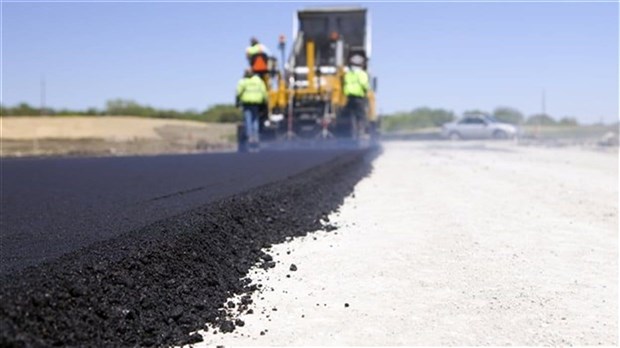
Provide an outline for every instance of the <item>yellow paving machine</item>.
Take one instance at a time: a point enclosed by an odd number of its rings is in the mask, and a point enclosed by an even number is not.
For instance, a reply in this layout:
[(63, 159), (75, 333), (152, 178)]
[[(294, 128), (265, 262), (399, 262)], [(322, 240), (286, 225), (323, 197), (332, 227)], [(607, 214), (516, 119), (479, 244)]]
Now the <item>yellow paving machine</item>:
[[(376, 112), (375, 94), (377, 82), (370, 71), (371, 45), (370, 23), (366, 8), (318, 8), (298, 11), (294, 20), (293, 40), (288, 57), (285, 56), (286, 44), (283, 36), (280, 37), (278, 46), (280, 57), (263, 57), (268, 61), (266, 70), (260, 73), (268, 89), (268, 103), (261, 113), (259, 131), (261, 142), (285, 142), (326, 143), (345, 140), (351, 142), (359, 142), (376, 137), (378, 129), (378, 120)], [(347, 100), (343, 92), (343, 77), (348, 68), (349, 58), (355, 55), (365, 58), (363, 67), (370, 76), (371, 89), (368, 93), (365, 120), (358, 120), (344, 112)], [(240, 152), (248, 148), (244, 125), (240, 124), (237, 129)]]

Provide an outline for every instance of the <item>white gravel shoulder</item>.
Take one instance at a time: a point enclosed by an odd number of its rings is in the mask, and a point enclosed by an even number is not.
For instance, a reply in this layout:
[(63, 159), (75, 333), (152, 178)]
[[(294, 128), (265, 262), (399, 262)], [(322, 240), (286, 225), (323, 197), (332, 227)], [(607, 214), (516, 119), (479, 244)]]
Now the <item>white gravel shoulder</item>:
[[(240, 316), (246, 324), (230, 334), (204, 333), (205, 342), (194, 346), (217, 345), (611, 345), (618, 345), (618, 154), (586, 151), (575, 148), (550, 149), (521, 147), (509, 142), (394, 142), (384, 144), (384, 153), (375, 161), (373, 173), (357, 185), (355, 192), (329, 220), (340, 228), (331, 232), (318, 232), (273, 247), (270, 252), (278, 263), (274, 269), (253, 271), (251, 278), (263, 285), (263, 291), (254, 294), (254, 314)], [(297, 271), (288, 270), (295, 263)]]

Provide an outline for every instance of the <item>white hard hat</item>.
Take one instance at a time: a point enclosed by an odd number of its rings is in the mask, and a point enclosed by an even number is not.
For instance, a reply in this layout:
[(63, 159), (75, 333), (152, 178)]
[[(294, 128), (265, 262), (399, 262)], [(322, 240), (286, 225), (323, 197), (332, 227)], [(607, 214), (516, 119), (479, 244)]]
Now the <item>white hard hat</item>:
[(350, 60), (351, 64), (360, 66), (363, 65), (364, 61), (364, 58), (360, 55), (355, 55), (350, 58)]

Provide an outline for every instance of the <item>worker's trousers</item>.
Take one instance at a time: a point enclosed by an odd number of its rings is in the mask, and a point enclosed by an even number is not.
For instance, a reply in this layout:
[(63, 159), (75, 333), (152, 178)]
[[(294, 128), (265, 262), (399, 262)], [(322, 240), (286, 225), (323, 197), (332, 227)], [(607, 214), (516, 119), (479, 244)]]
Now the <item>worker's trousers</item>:
[(259, 142), (259, 104), (243, 104), (243, 113), (245, 125), (246, 133), (248, 141), (254, 141)]
[(366, 118), (366, 106), (367, 102), (366, 98), (361, 97), (347, 96), (347, 103), (345, 107), (345, 111), (349, 117), (355, 117), (358, 122), (364, 122)]

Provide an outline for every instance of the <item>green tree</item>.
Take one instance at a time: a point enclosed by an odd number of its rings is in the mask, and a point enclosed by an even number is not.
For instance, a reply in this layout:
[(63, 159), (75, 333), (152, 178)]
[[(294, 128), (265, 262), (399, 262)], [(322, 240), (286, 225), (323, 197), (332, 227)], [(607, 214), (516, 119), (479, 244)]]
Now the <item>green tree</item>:
[(410, 130), (423, 128), (438, 127), (445, 123), (453, 120), (454, 116), (453, 112), (443, 109), (434, 109), (426, 107), (421, 107), (415, 109), (410, 112), (402, 112), (390, 115), (385, 115), (381, 121), (383, 130), (390, 132), (402, 130)]
[(90, 107), (85, 111), (86, 116), (87, 115), (98, 115), (102, 113), (97, 109), (98, 108)]
[(485, 111), (478, 109), (470, 109), (472, 110), (468, 110), (463, 113), (465, 115), (489, 115), (489, 113)]
[(212, 122), (231, 123), (238, 122), (242, 120), (242, 114), (240, 110), (232, 104), (217, 104), (212, 106), (203, 112), (201, 116), (202, 119), (208, 122)]
[(41, 114), (40, 109), (36, 108), (33, 107), (26, 103), (21, 103), (16, 106), (17, 107), (10, 108), (6, 111), (8, 111), (7, 115), (16, 116), (37, 116)]
[(578, 125), (578, 121), (573, 117), (562, 117), (558, 123), (558, 124), (564, 126), (576, 126)]
[(526, 124), (531, 125), (555, 125), (556, 123), (555, 119), (554, 119), (550, 116), (546, 114), (536, 114), (531, 116), (526, 120)]
[[(232, 104), (218, 104), (213, 106), (202, 112), (192, 109), (182, 111), (178, 111), (173, 109), (157, 109), (147, 105), (143, 105), (131, 100), (118, 98), (106, 102), (106, 106), (104, 110), (100, 110), (92, 107), (85, 110), (58, 109), (46, 108), (44, 113), (51, 116), (90, 115), (131, 116), (161, 118), (189, 119), (191, 120), (211, 122), (239, 122), (242, 118), (241, 111)], [(35, 108), (26, 103), (22, 103), (12, 107), (8, 107), (0, 104), (0, 111), (2, 116), (36, 116), (41, 114), (40, 109)]]
[(493, 116), (498, 120), (504, 122), (514, 124), (519, 124), (523, 122), (524, 118), (523, 114), (518, 110), (514, 108), (501, 106), (496, 108), (493, 112)]
[(136, 102), (131, 100), (119, 99), (115, 99), (113, 100), (109, 100), (106, 104), (106, 113), (110, 115), (125, 115), (130, 116), (153, 117), (157, 117), (157, 111), (149, 106), (145, 106), (141, 105)]

